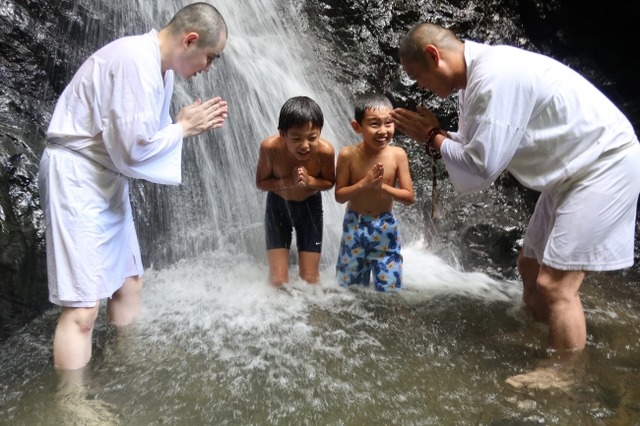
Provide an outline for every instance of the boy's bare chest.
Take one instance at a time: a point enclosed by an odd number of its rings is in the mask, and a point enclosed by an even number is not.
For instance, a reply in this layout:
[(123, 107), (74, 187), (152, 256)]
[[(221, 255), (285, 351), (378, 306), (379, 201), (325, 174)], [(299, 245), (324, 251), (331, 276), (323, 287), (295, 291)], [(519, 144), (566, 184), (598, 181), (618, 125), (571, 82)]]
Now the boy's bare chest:
[(309, 159), (302, 161), (292, 158), (281, 158), (279, 162), (276, 158), (273, 162), (273, 173), (275, 177), (281, 178), (290, 176), (293, 170), (299, 167), (304, 167), (309, 175), (316, 177), (320, 176), (321, 168), (320, 160), (317, 155), (312, 155)]
[(359, 156), (351, 163), (351, 175), (357, 180), (364, 178), (367, 174), (376, 164), (381, 163), (383, 164), (384, 170), (383, 179), (388, 183), (395, 180), (397, 169), (397, 163), (389, 156), (381, 156), (371, 157)]

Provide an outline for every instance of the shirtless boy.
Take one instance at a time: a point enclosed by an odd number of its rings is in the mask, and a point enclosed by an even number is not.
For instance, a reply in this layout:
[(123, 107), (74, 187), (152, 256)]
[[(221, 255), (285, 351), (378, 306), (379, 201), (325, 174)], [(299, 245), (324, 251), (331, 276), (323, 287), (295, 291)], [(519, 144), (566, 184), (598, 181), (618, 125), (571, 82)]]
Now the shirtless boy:
[(405, 205), (412, 205), (415, 200), (406, 152), (402, 148), (389, 145), (394, 135), (394, 123), (391, 118), (392, 104), (385, 96), (377, 94), (366, 94), (357, 98), (355, 104), (355, 119), (350, 123), (357, 134), (362, 135), (362, 141), (356, 145), (342, 148), (337, 161), (335, 198), (340, 203), (348, 202), (343, 224), (343, 233), (337, 265), (337, 277), (340, 285), (360, 284), (368, 285), (373, 269), (375, 289), (379, 291), (396, 291), (402, 287), (402, 260), (398, 224), (392, 212), (393, 201), (397, 201)]
[(323, 230), (323, 217), (321, 192), (332, 188), (335, 183), (335, 155), (333, 145), (320, 137), (324, 121), (323, 114), (318, 104), (308, 97), (301, 96), (288, 99), (281, 109), (279, 117), (278, 134), (268, 137), (261, 143), (256, 173), (256, 186), (267, 193), (265, 224), (268, 262), (269, 266), (269, 280), (272, 285), (279, 287), (288, 282), (289, 256), (293, 228), (296, 232), (300, 278), (311, 284), (318, 283)]

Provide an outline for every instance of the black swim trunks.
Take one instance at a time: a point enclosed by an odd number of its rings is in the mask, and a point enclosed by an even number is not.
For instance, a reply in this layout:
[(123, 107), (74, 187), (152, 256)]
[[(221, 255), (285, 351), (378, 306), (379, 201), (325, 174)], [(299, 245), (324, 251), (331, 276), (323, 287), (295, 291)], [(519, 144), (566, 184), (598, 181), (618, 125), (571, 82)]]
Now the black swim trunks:
[(266, 204), (265, 223), (267, 250), (281, 248), (290, 248), (292, 239), (292, 232), (295, 227), (298, 251), (321, 253), (323, 226), (322, 198), (320, 191), (303, 201), (288, 201), (273, 192), (268, 192)]

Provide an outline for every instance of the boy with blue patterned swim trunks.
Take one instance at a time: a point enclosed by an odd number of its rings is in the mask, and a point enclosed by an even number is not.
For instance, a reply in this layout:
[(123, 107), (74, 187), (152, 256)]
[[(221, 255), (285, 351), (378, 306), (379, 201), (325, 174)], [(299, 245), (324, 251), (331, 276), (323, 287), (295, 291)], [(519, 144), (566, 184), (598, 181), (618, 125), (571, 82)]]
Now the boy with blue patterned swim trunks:
[(415, 200), (406, 152), (402, 148), (389, 145), (393, 137), (395, 128), (390, 113), (394, 109), (388, 98), (379, 94), (365, 94), (357, 98), (355, 104), (355, 117), (351, 124), (354, 131), (362, 136), (362, 141), (356, 145), (342, 148), (337, 159), (335, 199), (340, 203), (348, 202), (343, 224), (343, 234), (336, 268), (339, 285), (345, 286), (356, 284), (368, 285), (373, 270), (375, 288), (379, 291), (396, 291), (402, 287), (402, 258), (398, 224), (392, 212), (393, 201), (397, 201), (410, 206)]

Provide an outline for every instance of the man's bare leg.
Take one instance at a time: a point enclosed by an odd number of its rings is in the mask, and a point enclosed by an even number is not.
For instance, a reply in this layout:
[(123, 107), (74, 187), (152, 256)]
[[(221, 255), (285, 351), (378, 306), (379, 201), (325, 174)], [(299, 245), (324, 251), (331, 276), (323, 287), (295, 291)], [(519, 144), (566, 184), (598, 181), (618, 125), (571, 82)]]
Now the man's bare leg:
[(131, 324), (140, 313), (141, 309), (142, 283), (142, 277), (136, 276), (126, 278), (123, 286), (114, 293), (107, 303), (107, 318), (110, 324), (118, 326), (123, 326)]
[(81, 308), (63, 307), (56, 328), (53, 343), (53, 358), (55, 368), (66, 370), (75, 370), (86, 366), (91, 359), (92, 347), (92, 333), (99, 310), (99, 301), (95, 306), (90, 308)]
[(301, 278), (305, 281), (310, 284), (318, 284), (320, 277), (319, 270), (319, 266), (321, 257), (321, 253), (301, 251), (299, 253), (299, 273)]
[(510, 377), (505, 382), (516, 388), (524, 388), (541, 390), (548, 389), (557, 389), (567, 392), (574, 386), (575, 379), (571, 377), (570, 372), (575, 372), (580, 359), (580, 355), (586, 344), (586, 322), (582, 305), (580, 300), (579, 291), (586, 273), (580, 271), (561, 271), (542, 264), (539, 271), (537, 282), (536, 291), (541, 300), (545, 301), (548, 314), (549, 340), (550, 347), (557, 351), (554, 364), (540, 367), (530, 372)]
[(521, 251), (517, 261), (517, 266), (523, 282), (523, 294), (522, 298), (525, 305), (530, 311), (536, 321), (548, 323), (549, 314), (547, 302), (542, 294), (538, 291), (537, 282), (540, 269), (540, 265), (536, 259), (525, 257)]
[(273, 249), (267, 250), (267, 255), (269, 267), (269, 282), (276, 287), (280, 287), (288, 282), (289, 258), (289, 249), (283, 248)]
[(581, 286), (585, 276), (584, 271), (561, 271), (542, 264), (538, 278), (538, 291), (546, 298), (548, 309), (549, 339), (551, 348), (562, 351), (566, 350), (581, 351), (586, 345), (586, 322), (579, 292)]

